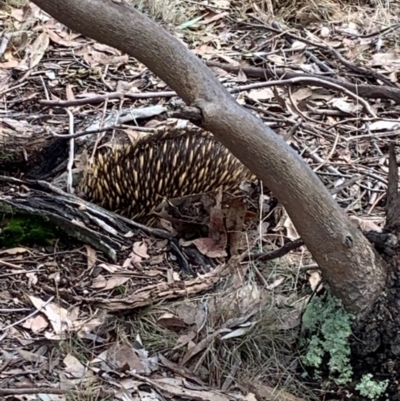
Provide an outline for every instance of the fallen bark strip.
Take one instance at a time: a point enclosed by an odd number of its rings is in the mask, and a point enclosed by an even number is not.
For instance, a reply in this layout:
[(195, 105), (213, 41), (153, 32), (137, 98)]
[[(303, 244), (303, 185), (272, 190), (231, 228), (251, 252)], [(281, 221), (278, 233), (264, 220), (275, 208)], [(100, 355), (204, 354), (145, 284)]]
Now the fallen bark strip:
[[(150, 285), (140, 288), (128, 296), (124, 295), (119, 298), (110, 298), (74, 296), (75, 301), (88, 303), (96, 307), (114, 312), (130, 312), (137, 309), (156, 304), (159, 302), (164, 302), (192, 296), (211, 290), (222, 280), (233, 271), (244, 257), (244, 254), (240, 256), (231, 258), (227, 264), (222, 264), (208, 273), (199, 276), (193, 279), (168, 283), (159, 283)], [(67, 290), (59, 289), (61, 296), (65, 290), (65, 295), (69, 294)]]

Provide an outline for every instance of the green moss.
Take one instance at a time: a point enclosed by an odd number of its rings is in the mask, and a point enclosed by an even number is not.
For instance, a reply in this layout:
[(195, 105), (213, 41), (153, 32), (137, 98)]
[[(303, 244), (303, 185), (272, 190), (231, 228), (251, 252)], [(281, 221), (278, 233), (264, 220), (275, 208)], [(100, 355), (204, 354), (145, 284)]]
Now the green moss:
[(0, 248), (6, 248), (18, 246), (51, 246), (57, 244), (62, 245), (64, 240), (68, 237), (52, 223), (44, 220), (44, 219), (38, 216), (28, 215), (14, 215), (7, 217), (0, 221)]

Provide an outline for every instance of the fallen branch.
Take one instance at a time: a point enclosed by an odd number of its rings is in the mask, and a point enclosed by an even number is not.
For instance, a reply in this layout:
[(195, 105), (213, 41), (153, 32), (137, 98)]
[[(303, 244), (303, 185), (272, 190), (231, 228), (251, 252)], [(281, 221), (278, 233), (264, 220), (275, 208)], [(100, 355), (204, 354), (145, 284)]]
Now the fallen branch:
[[(131, 240), (126, 235), (130, 232), (136, 232), (140, 230), (158, 237), (170, 239), (170, 234), (165, 231), (151, 228), (122, 217), (67, 193), (46, 182), (40, 181), (20, 180), (8, 177), (0, 176), (0, 181), (17, 186), (25, 186), (24, 194), (14, 190), (12, 193), (0, 192), (0, 211), (7, 213), (18, 213), (38, 216), (55, 224), (63, 231), (73, 238), (84, 243), (89, 244), (94, 248), (102, 252), (115, 262), (117, 258), (117, 253), (122, 247), (131, 245)], [(29, 189), (29, 196), (26, 196), (26, 189)]]
[(374, 85), (357, 85), (327, 77), (294, 72), (283, 69), (274, 69), (273, 71), (266, 69), (255, 67), (241, 67), (213, 61), (206, 61), (207, 66), (220, 68), (228, 72), (235, 73), (239, 73), (241, 70), (247, 76), (252, 78), (269, 79), (275, 79), (278, 77), (281, 79), (288, 79), (301, 78), (305, 80), (309, 78), (312, 79), (318, 79), (320, 86), (328, 89), (332, 89), (331, 83), (339, 86), (351, 92), (361, 98), (378, 99), (378, 98), (392, 100), (397, 104), (400, 104), (400, 89), (391, 87)]

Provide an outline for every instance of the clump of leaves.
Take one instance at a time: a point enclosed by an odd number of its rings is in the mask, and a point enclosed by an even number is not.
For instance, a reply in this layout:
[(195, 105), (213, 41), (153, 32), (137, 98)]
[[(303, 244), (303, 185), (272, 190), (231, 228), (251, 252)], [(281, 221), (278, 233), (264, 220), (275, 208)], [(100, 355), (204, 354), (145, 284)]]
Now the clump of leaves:
[(343, 385), (351, 381), (353, 371), (350, 361), (351, 348), (350, 347), (349, 337), (352, 333), (351, 326), (352, 315), (348, 314), (343, 307), (341, 301), (328, 294), (326, 298), (316, 297), (309, 303), (303, 315), (303, 327), (307, 332), (308, 336), (302, 339), (302, 344), (307, 352), (301, 357), (304, 364), (309, 367), (314, 368), (314, 375), (320, 378), (322, 368), (327, 360), (327, 366), (330, 378), (339, 385)]
[(46, 246), (53, 245), (64, 236), (62, 232), (59, 231), (55, 225), (37, 216), (27, 215), (16, 215), (9, 218), (6, 218), (0, 221), (0, 248), (6, 248), (18, 246)]
[(362, 378), (359, 384), (354, 388), (359, 391), (361, 395), (370, 399), (373, 400), (379, 397), (385, 392), (388, 385), (388, 380), (380, 381), (375, 381), (372, 379), (373, 375), (371, 374), (365, 374)]

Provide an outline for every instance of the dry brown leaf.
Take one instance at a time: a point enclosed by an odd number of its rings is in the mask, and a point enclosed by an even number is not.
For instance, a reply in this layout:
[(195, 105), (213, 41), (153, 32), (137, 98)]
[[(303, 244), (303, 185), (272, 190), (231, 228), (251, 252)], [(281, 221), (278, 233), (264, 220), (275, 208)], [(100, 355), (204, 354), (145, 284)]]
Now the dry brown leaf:
[(225, 17), (230, 14), (228, 12), (224, 12), (220, 13), (214, 12), (210, 10), (209, 9), (209, 13), (203, 18), (203, 20), (198, 22), (198, 25), (206, 25), (224, 18)]
[(49, 320), (52, 326), (55, 333), (60, 334), (72, 328), (72, 322), (70, 319), (68, 311), (60, 306), (53, 303), (49, 303), (51, 304), (46, 305), (43, 312)]
[(351, 114), (360, 112), (361, 111), (363, 106), (362, 105), (348, 102), (343, 99), (335, 99), (335, 100), (331, 102), (333, 107), (334, 107), (343, 112)]
[(39, 315), (25, 321), (22, 326), (23, 327), (32, 330), (33, 333), (39, 333), (45, 330), (49, 325), (49, 323), (47, 319), (45, 319), (43, 315)]
[(174, 349), (178, 349), (182, 347), (183, 346), (187, 345), (192, 342), (192, 341), (197, 335), (197, 333), (193, 331), (191, 331), (178, 337), (176, 345), (174, 348)]
[(189, 326), (195, 325), (197, 331), (203, 326), (206, 316), (204, 305), (202, 303), (192, 302), (185, 302), (178, 305), (175, 311), (178, 316)]
[(224, 223), (224, 214), (221, 208), (222, 192), (219, 192), (216, 198), (216, 205), (210, 209), (209, 236), (209, 238), (200, 238), (196, 239), (191, 242), (196, 246), (201, 253), (211, 258), (226, 257), (227, 255), (226, 249), (227, 245), (227, 235)]
[(69, 314), (67, 310), (59, 306), (54, 303), (47, 304), (39, 298), (32, 296), (28, 296), (33, 305), (45, 315), (49, 321), (54, 331), (57, 335), (62, 333), (73, 328), (73, 322), (71, 318), (75, 318)]
[(242, 83), (244, 83), (248, 81), (248, 79), (245, 73), (242, 69), (240, 69), (237, 75), (234, 80), (237, 82)]
[(95, 67), (107, 65), (114, 65), (127, 64), (129, 60), (128, 55), (119, 55), (119, 56), (112, 54), (106, 54), (102, 51), (95, 50), (95, 46), (91, 46), (87, 45), (76, 51), (76, 54), (82, 57), (91, 67)]
[(361, 218), (353, 215), (351, 215), (350, 218), (353, 222), (355, 222), (362, 231), (365, 232), (371, 231), (382, 232), (382, 227), (376, 224), (375, 222), (368, 219)]
[(272, 290), (276, 288), (285, 281), (285, 278), (282, 276), (278, 276), (274, 281), (274, 282), (266, 286), (265, 288), (269, 290)]
[(300, 398), (298, 396), (294, 396), (284, 391), (279, 391), (276, 387), (272, 387), (268, 386), (261, 380), (257, 380), (255, 379), (252, 384), (252, 386), (258, 395), (257, 399), (268, 400), (291, 401), (308, 401), (308, 399)]
[(362, 155), (369, 149), (371, 145), (369, 141), (358, 141), (356, 145), (356, 149), (359, 154)]
[(66, 47), (70, 49), (80, 47), (82, 46), (82, 42), (71, 40), (70, 40), (63, 38), (57, 33), (54, 30), (48, 29), (47, 32), (48, 35), (50, 40), (55, 43)]
[(375, 67), (380, 66), (388, 66), (392, 65), (398, 67), (399, 60), (399, 56), (393, 52), (387, 52), (385, 53), (374, 53), (368, 64)]
[(221, 330), (217, 330), (213, 333), (208, 335), (202, 340), (193, 347), (188, 350), (183, 357), (180, 364), (184, 365), (193, 357), (208, 347), (215, 339), (220, 333), (224, 332), (224, 329), (219, 329)]
[(295, 227), (292, 221), (285, 211), (286, 217), (283, 224), (286, 229), (287, 235), (288, 238), (292, 240), (297, 239), (299, 236)]
[(322, 276), (321, 278), (321, 273), (317, 270), (315, 270), (309, 273), (309, 281), (312, 291), (315, 291), (317, 287), (321, 282)]
[(3, 53), (3, 59), (7, 60), (7, 61), (0, 63), (0, 68), (5, 69), (12, 69), (17, 68), (20, 62), (18, 61), (20, 60), (15, 59), (11, 53), (11, 52), (6, 51), (4, 55)]
[(104, 288), (102, 289), (106, 290), (110, 290), (122, 285), (129, 281), (129, 277), (119, 276), (114, 276), (107, 280), (106, 279), (106, 284)]
[(182, 329), (187, 327), (184, 321), (178, 318), (179, 317), (170, 313), (165, 313), (157, 319), (157, 323), (162, 327), (166, 328), (172, 331), (178, 331)]
[(399, 129), (400, 125), (400, 121), (392, 121), (378, 120), (368, 124), (368, 129), (373, 132), (377, 131), (392, 130)]
[(121, 55), (121, 51), (117, 49), (102, 43), (94, 42), (93, 44), (93, 48), (101, 52), (107, 53), (114, 56), (119, 56)]
[(127, 344), (113, 344), (107, 353), (107, 361), (109, 365), (113, 370), (116, 368), (120, 371), (131, 370), (135, 370), (138, 374), (143, 374), (147, 373), (145, 367), (142, 363), (134, 348)]
[(261, 89), (256, 89), (250, 90), (250, 91), (247, 96), (251, 99), (257, 101), (270, 100), (272, 99), (276, 96), (271, 88), (263, 88)]
[(93, 279), (90, 287), (94, 289), (100, 289), (105, 288), (107, 281), (105, 277), (101, 275), (99, 275)]
[(140, 242), (135, 242), (133, 245), (133, 252), (137, 255), (141, 257), (143, 259), (147, 259), (149, 258), (148, 251), (148, 247), (146, 243), (147, 242), (142, 241)]
[(31, 58), (29, 60), (28, 64), (28, 68), (34, 68), (42, 59), (49, 45), (49, 37), (47, 32), (42, 32), (36, 39), (32, 45), (30, 53)]
[(241, 337), (247, 334), (252, 328), (256, 323), (255, 322), (253, 323), (249, 323), (245, 325), (248, 327), (243, 327), (233, 330), (227, 334), (226, 334), (219, 339), (222, 341), (233, 338)]
[(67, 83), (66, 90), (66, 98), (69, 102), (70, 101), (75, 99), (74, 93), (72, 89), (72, 85), (68, 84)]
[(118, 265), (107, 263), (102, 263), (98, 265), (98, 266), (102, 268), (108, 272), (110, 273), (114, 273), (123, 270), (123, 267)]
[(291, 45), (291, 49), (294, 50), (304, 50), (307, 46), (307, 44), (305, 42), (301, 41), (294, 41)]
[(199, 238), (192, 241), (191, 240), (192, 245), (193, 243), (201, 253), (211, 258), (222, 258), (227, 257), (227, 253), (224, 246), (220, 246), (222, 245), (211, 238)]
[(299, 102), (309, 98), (312, 96), (313, 92), (310, 88), (306, 87), (298, 90), (293, 93), (292, 94), (292, 99), (297, 102)]
[(70, 354), (67, 354), (64, 359), (63, 361), (65, 365), (66, 366), (64, 371), (70, 374), (71, 374), (72, 377), (77, 378), (81, 378), (85, 376), (85, 374), (86, 368), (80, 362), (76, 357)]
[(38, 363), (43, 363), (47, 361), (47, 358), (37, 353), (30, 352), (22, 349), (17, 349), (18, 352), (26, 361)]
[(11, 14), (12, 18), (19, 22), (23, 22), (27, 20), (29, 16), (30, 15), (27, 15), (23, 8), (12, 8), (10, 16)]

